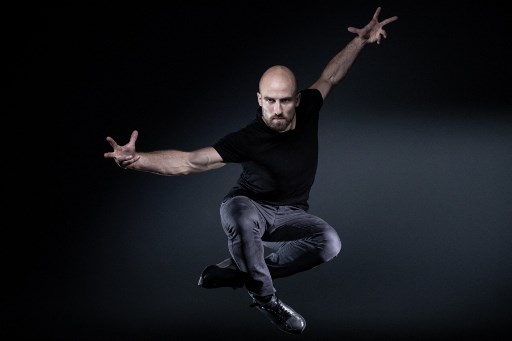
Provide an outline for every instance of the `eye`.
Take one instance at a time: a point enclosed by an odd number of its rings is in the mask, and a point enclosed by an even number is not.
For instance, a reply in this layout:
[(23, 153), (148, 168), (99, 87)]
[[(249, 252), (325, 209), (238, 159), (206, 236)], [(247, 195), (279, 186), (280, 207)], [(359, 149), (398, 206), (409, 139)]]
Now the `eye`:
[(266, 102), (271, 103), (275, 103), (275, 99), (269, 98), (265, 98)]

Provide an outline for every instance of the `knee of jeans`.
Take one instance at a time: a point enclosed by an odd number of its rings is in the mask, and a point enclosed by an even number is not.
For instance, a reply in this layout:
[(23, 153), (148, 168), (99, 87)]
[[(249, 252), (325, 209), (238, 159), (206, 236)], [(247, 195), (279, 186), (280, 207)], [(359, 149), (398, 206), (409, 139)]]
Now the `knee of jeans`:
[(243, 236), (249, 233), (253, 234), (257, 232), (259, 224), (258, 221), (258, 215), (251, 212), (246, 212), (243, 214), (239, 213), (232, 216), (230, 224), (224, 227), (227, 235), (230, 239), (234, 238), (238, 236)]
[(333, 230), (325, 234), (325, 238), (324, 245), (321, 255), (322, 261), (325, 262), (329, 261), (337, 256), (341, 250), (342, 246), (341, 241), (337, 233)]
[(249, 199), (243, 196), (236, 196), (225, 201), (221, 206), (220, 213), (223, 227), (227, 236), (231, 239), (243, 234), (249, 231), (258, 225), (259, 216), (253, 205)]

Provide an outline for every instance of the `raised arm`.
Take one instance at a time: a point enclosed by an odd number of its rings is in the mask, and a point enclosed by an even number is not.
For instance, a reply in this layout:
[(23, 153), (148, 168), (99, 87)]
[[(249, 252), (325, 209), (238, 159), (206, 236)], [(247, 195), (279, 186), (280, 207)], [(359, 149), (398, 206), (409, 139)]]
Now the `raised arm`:
[(132, 132), (129, 142), (125, 145), (118, 145), (114, 139), (110, 137), (105, 138), (112, 145), (113, 151), (104, 153), (104, 158), (112, 158), (122, 168), (154, 173), (168, 176), (183, 175), (202, 172), (221, 167), (225, 164), (216, 150), (212, 147), (206, 147), (194, 151), (188, 152), (176, 150), (164, 150), (148, 152), (136, 152), (135, 143), (139, 134), (136, 130)]
[(381, 38), (387, 38), (386, 31), (382, 28), (386, 25), (398, 19), (397, 15), (379, 22), (378, 17), (382, 8), (378, 6), (370, 22), (362, 28), (348, 27), (349, 32), (357, 34), (357, 36), (353, 39), (339, 52), (327, 64), (320, 77), (310, 88), (318, 89), (321, 93), (324, 100), (335, 85), (337, 85), (344, 77), (363, 48), (367, 44), (377, 42), (379, 45)]

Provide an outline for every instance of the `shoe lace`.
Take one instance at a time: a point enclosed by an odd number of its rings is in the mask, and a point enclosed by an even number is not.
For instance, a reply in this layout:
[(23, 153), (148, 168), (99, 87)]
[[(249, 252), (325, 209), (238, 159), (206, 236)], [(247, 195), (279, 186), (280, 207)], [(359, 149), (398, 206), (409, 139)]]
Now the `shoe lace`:
[(255, 302), (250, 305), (250, 307), (258, 307), (270, 313), (276, 318), (280, 321), (282, 322), (286, 321), (289, 317), (293, 315), (293, 311), (284, 304), (278, 299), (277, 299), (274, 304), (262, 304), (255, 301)]

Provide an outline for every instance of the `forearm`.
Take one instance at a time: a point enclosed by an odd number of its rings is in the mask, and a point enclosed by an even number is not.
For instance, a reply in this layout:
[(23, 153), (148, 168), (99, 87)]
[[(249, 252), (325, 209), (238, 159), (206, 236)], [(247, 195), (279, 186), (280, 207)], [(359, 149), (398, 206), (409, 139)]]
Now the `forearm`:
[(328, 82), (332, 86), (338, 84), (341, 79), (344, 78), (350, 68), (363, 48), (366, 44), (366, 40), (359, 37), (356, 37), (351, 41), (339, 52), (331, 59), (323, 71), (321, 75), (322, 81)]
[(190, 173), (193, 168), (189, 161), (189, 153), (176, 150), (161, 150), (163, 151), (142, 152), (138, 152), (138, 160), (125, 167), (128, 169), (170, 176), (177, 175), (184, 175)]
[(128, 161), (130, 163), (124, 168), (148, 172), (163, 175), (172, 176), (203, 172), (221, 167), (225, 165), (222, 158), (214, 148), (210, 146), (192, 151), (193, 152), (187, 152), (176, 150), (165, 150), (149, 152), (138, 152), (132, 162)]

